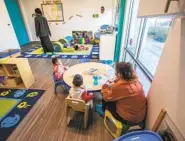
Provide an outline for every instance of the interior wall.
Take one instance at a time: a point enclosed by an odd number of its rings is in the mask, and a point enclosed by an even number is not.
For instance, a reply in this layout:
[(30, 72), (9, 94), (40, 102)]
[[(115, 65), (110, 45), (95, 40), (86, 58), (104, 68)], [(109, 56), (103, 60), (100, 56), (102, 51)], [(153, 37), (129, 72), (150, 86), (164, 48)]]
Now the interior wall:
[(185, 56), (185, 23), (185, 19), (180, 20), (182, 19), (178, 18), (174, 23), (170, 32), (169, 31), (169, 36), (167, 40), (157, 68), (157, 70), (153, 81), (151, 87), (148, 97), (148, 113), (147, 126), (151, 129), (155, 122), (162, 108), (166, 109), (170, 117), (184, 137), (185, 139), (185, 114), (184, 110), (185, 104), (185, 62), (184, 64)]
[[(112, 11), (113, 11), (114, 0), (63, 0), (64, 17), (66, 24), (62, 24), (62, 22), (54, 23), (49, 23), (50, 28), (52, 33), (52, 40), (57, 40), (63, 37), (67, 36), (72, 35), (72, 31), (77, 30), (82, 30), (93, 31), (93, 32), (97, 31), (102, 24), (113, 24), (113, 15)], [(31, 36), (31, 40), (33, 41), (37, 41), (38, 40), (35, 35), (34, 17), (33, 19), (32, 16), (33, 12), (34, 14), (34, 9), (38, 7), (41, 8), (41, 6), (42, 0), (19, 0), (21, 7), (22, 10), (24, 14), (23, 15), (27, 21), (26, 23)], [(100, 11), (100, 6), (104, 6), (106, 10), (102, 17)], [(100, 18), (93, 18), (92, 15), (95, 14), (100, 14)], [(81, 18), (76, 16), (76, 14), (82, 15), (83, 17)], [(71, 16), (74, 16), (70, 21), (69, 18)]]
[(0, 52), (8, 49), (20, 49), (19, 42), (18, 44), (17, 38), (14, 31), (11, 21), (9, 17), (8, 12), (5, 5), (4, 0), (0, 0), (0, 32), (1, 30), (0, 39)]

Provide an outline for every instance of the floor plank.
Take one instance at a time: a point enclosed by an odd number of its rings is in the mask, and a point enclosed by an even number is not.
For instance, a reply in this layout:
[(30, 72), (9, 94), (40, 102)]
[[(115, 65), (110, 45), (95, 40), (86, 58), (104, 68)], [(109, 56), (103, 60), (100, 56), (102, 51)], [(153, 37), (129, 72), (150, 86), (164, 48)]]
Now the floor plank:
[[(65, 119), (65, 112), (64, 105), (65, 95), (57, 95), (59, 96), (54, 95), (53, 91), (52, 68), (51, 59), (29, 59), (30, 64), (35, 78), (35, 84), (30, 88), (37, 89), (43, 89), (47, 91), (44, 94), (20, 124), (12, 134), (7, 141), (111, 141), (112, 137), (105, 128), (103, 122), (103, 118), (99, 117), (97, 113), (93, 112), (91, 124), (89, 125), (88, 129), (84, 130), (82, 123), (82, 116), (78, 116), (78, 121), (75, 121), (77, 127), (66, 126)], [(64, 64), (70, 66), (79, 63), (79, 60), (62, 60)]]

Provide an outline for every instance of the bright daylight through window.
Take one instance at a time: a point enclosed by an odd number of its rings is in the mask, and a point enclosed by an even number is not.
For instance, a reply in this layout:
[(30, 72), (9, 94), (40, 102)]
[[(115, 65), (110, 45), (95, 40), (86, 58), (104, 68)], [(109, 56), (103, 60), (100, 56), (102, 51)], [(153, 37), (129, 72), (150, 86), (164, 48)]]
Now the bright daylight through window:
[(126, 26), (127, 30), (127, 32), (126, 37), (122, 37), (126, 39), (126, 43), (122, 45), (124, 50), (125, 48), (125, 51), (123, 61), (132, 63), (143, 86), (146, 94), (148, 93), (151, 83), (152, 80), (155, 74), (158, 63), (164, 47), (166, 39), (167, 39), (169, 30), (172, 24), (173, 19), (168, 17), (164, 18), (137, 18), (138, 8), (139, 4), (139, 0), (131, 0), (127, 7), (127, 8), (132, 9), (129, 11), (129, 15), (127, 20), (128, 22)]

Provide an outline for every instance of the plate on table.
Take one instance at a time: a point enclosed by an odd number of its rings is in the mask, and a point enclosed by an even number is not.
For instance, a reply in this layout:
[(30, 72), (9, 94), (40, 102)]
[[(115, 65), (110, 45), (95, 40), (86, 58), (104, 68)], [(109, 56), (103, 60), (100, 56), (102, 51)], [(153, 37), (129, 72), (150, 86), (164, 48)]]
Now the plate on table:
[(92, 75), (99, 69), (91, 68), (88, 70), (88, 74), (91, 75)]

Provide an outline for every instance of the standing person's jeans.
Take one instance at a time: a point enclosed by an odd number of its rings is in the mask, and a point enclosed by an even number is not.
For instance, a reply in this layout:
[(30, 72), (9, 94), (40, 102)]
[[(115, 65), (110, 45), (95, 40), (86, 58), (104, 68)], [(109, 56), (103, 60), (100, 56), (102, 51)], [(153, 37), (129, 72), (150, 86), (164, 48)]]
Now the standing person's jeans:
[(50, 40), (49, 36), (43, 36), (45, 37), (40, 37), (41, 44), (43, 49), (44, 53), (49, 52), (54, 52), (53, 46)]

